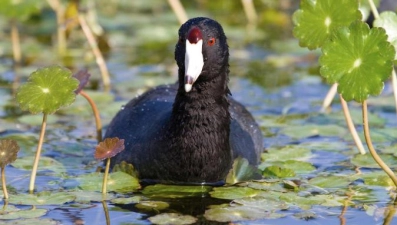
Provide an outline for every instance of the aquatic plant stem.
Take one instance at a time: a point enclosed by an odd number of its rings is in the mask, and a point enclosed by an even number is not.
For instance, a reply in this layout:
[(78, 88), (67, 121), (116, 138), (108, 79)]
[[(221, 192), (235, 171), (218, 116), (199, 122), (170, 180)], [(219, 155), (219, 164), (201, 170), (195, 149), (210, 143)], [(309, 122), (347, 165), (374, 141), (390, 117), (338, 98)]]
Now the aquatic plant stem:
[(89, 103), (91, 107), (95, 118), (97, 134), (97, 139), (98, 143), (102, 141), (102, 126), (100, 117), (99, 112), (94, 101), (93, 102), (92, 98), (83, 91), (80, 91), (80, 95), (84, 97)]
[(21, 55), (20, 39), (19, 35), (19, 31), (17, 26), (17, 22), (15, 20), (11, 20), (11, 34), (12, 46), (14, 63), (17, 65), (20, 65), (22, 56)]
[(98, 65), (101, 72), (103, 82), (105, 91), (109, 91), (110, 89), (110, 77), (107, 66), (104, 59), (102, 54), (98, 46), (94, 36), (91, 30), (88, 25), (84, 15), (80, 14), (78, 16), (79, 23), (85, 35), (93, 53), (95, 56), (97, 65)]
[(66, 37), (65, 28), (64, 8), (60, 2), (59, 0), (47, 0), (48, 3), (56, 14), (57, 24), (57, 37), (58, 53), (61, 57), (65, 55), (67, 47)]
[(243, 7), (245, 13), (249, 24), (255, 24), (257, 23), (257, 19), (258, 17), (256, 12), (255, 7), (252, 0), (241, 0)]
[(109, 172), (110, 164), (110, 158), (107, 158), (106, 166), (104, 174), (103, 181), (102, 194), (106, 194), (107, 190), (107, 181)]
[(6, 184), (5, 171), (5, 167), (2, 167), (1, 169), (0, 167), (1, 171), (1, 178), (3, 191), (4, 197), (4, 199), (8, 199), (9, 198), (7, 189)]
[(379, 166), (381, 167), (392, 180), (395, 186), (397, 187), (397, 178), (391, 169), (387, 166), (379, 156), (373, 146), (370, 134), (368, 122), (367, 109), (367, 102), (365, 99), (362, 104), (362, 111), (363, 119), (364, 133), (366, 141), (369, 151), (371, 155)]
[(342, 95), (340, 93), (340, 99), (346, 122), (347, 125), (355, 143), (358, 149), (361, 154), (366, 154), (365, 149), (363, 145), (359, 136), (358, 135), (351, 117), (348, 106), (347, 102), (343, 99)]
[(325, 112), (327, 108), (331, 105), (331, 103), (335, 96), (337, 92), (338, 83), (334, 83), (329, 90), (325, 98), (324, 99), (322, 106), (321, 112)]
[(38, 145), (36, 152), (35, 158), (32, 170), (29, 188), (29, 192), (32, 194), (34, 190), (34, 187), (38, 165), (41, 153), (45, 132), (47, 121), (47, 115), (45, 112), (43, 115), (43, 119), (41, 128), (39, 140)]
[(379, 13), (377, 9), (375, 4), (374, 4), (373, 0), (368, 0), (370, 7), (375, 19), (379, 18)]
[(185, 23), (188, 19), (188, 17), (184, 8), (180, 1), (181, 0), (168, 0), (168, 2), (171, 7), (173, 11), (176, 15), (180, 24), (181, 24)]

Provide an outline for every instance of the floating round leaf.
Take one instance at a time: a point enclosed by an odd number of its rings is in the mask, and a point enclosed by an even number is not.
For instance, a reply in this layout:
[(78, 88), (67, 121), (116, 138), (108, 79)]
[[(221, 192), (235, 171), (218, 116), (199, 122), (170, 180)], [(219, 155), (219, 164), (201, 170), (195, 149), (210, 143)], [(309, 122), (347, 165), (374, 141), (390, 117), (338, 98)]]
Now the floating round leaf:
[[(377, 27), (381, 27), (385, 29), (388, 36), (388, 40), (394, 47), (396, 51), (397, 52), (397, 14), (395, 12), (387, 11), (381, 13), (379, 18), (377, 18), (374, 22), (374, 26)], [(396, 54), (394, 58), (396, 61), (397, 59), (397, 53)]]
[(0, 14), (5, 16), (11, 19), (25, 20), (26, 19), (34, 13), (39, 12), (40, 5), (42, 4), (42, 1), (32, 0), (14, 1), (16, 0), (1, 0), (0, 3)]
[(387, 40), (386, 31), (382, 28), (374, 28), (370, 29), (366, 23), (357, 20), (348, 27), (342, 27), (333, 32), (332, 37), (324, 45), (322, 49), (323, 53), (320, 58), (321, 69), (320, 70), (321, 75), (326, 78), (329, 83), (338, 83), (338, 91), (346, 101), (354, 100), (358, 102), (362, 102), (367, 99), (368, 95), (376, 95), (380, 94), (383, 88), (383, 83), (391, 74), (393, 66), (393, 62), (395, 51), (393, 47)]
[(99, 143), (96, 148), (95, 155), (94, 154), (95, 159), (104, 160), (102, 159), (110, 158), (114, 156), (120, 152), (124, 150), (125, 146), (124, 145), (124, 139), (120, 139), (116, 137), (114, 138), (106, 138), (104, 141)]
[(85, 69), (81, 69), (83, 70), (80, 70), (74, 74), (73, 73), (73, 77), (80, 81), (78, 88), (75, 91), (76, 94), (80, 93), (83, 88), (87, 85), (89, 78), (92, 75)]
[(47, 67), (41, 68), (34, 72), (29, 77), (28, 82), (24, 84), (18, 89), (16, 98), (22, 110), (29, 110), (32, 114), (41, 113), (49, 114), (53, 113), (63, 106), (70, 105), (75, 99), (75, 95), (74, 91), (78, 86), (78, 81), (74, 78), (71, 77), (71, 71), (65, 68), (58, 66)]
[(194, 217), (189, 215), (183, 215), (175, 213), (162, 213), (164, 214), (159, 214), (148, 218), (148, 220), (154, 224), (191, 224), (196, 223), (197, 219), (197, 218)]
[(358, 8), (358, 1), (346, 0), (333, 1), (307, 0), (301, 0), (300, 9), (295, 12), (293, 16), (293, 21), (295, 25), (293, 30), (294, 36), (300, 40), (300, 46), (307, 47), (310, 49), (314, 49), (322, 46), (324, 42), (335, 28), (348, 25), (353, 21), (361, 19), (361, 14)]
[(17, 154), (20, 149), (17, 142), (15, 140), (7, 139), (4, 139), (0, 140), (0, 168), (3, 168), (8, 164), (15, 161), (17, 158)]

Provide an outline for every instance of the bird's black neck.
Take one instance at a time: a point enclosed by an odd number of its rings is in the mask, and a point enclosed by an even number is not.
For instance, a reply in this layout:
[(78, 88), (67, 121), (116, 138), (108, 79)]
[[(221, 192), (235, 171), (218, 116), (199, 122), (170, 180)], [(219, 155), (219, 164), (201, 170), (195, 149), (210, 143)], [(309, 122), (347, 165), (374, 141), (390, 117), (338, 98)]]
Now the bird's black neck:
[[(227, 98), (228, 90), (225, 86), (225, 81), (221, 79), (224, 76), (217, 76), (214, 80), (204, 81), (197, 81), (190, 92), (186, 92), (181, 84), (176, 96), (171, 117), (169, 131), (170, 143), (175, 146), (169, 146), (169, 150), (178, 152), (176, 155), (183, 158), (181, 162), (181, 168), (191, 169), (193, 173), (198, 173), (190, 175), (193, 177), (200, 177), (200, 173), (206, 173), (206, 177), (210, 173), (214, 174), (212, 181), (218, 181), (224, 178), (232, 162), (232, 154), (229, 143), (230, 125), (229, 103)], [(215, 171), (208, 170), (213, 167)]]

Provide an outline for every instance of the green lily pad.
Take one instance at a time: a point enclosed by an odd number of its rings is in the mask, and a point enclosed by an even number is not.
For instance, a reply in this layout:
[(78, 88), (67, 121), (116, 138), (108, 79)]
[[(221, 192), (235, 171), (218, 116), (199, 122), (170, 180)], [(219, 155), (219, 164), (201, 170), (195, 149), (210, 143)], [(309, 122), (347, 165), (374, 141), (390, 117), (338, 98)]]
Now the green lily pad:
[(226, 183), (229, 184), (234, 184), (239, 182), (252, 180), (255, 179), (260, 179), (261, 177), (259, 173), (259, 171), (256, 167), (249, 164), (248, 160), (244, 158), (239, 157), (234, 160), (234, 162), (232, 168), (229, 172), (226, 178)]
[(9, 202), (13, 204), (22, 205), (61, 205), (65, 203), (74, 201), (77, 197), (68, 193), (62, 192), (50, 193), (52, 192), (41, 192), (36, 195), (30, 194), (22, 194), (14, 195), (10, 196), (10, 198)]
[(207, 220), (221, 222), (244, 221), (248, 220), (269, 219), (276, 219), (280, 218), (285, 217), (285, 215), (273, 212), (267, 212), (263, 210), (254, 207), (242, 206), (235, 206), (233, 207), (215, 208), (209, 209), (205, 211), (204, 216)]
[(383, 83), (391, 74), (395, 52), (394, 48), (387, 40), (386, 31), (382, 28), (374, 28), (370, 29), (368, 25), (361, 21), (356, 21), (348, 27), (341, 27), (334, 32), (329, 40), (322, 47), (322, 54), (319, 60), (321, 65), (320, 72), (323, 77), (330, 83), (338, 83), (338, 91), (346, 101), (354, 100), (361, 103), (368, 98), (368, 95), (379, 95), (383, 89)]
[[(58, 161), (54, 159), (49, 157), (45, 157), (41, 156), (40, 159), (38, 169), (40, 171), (45, 170), (49, 170), (54, 172), (58, 174), (61, 173), (66, 173), (66, 170), (63, 164)], [(23, 157), (19, 158), (14, 162), (11, 165), (14, 167), (25, 170), (32, 170), (34, 160), (35, 156), (26, 156), (28, 157)]]
[(365, 173), (360, 175), (364, 181), (366, 185), (370, 185), (388, 187), (393, 187), (394, 185), (393, 181), (391, 180), (389, 176), (382, 171), (377, 171), (375, 172)]
[(39, 69), (30, 75), (27, 83), (21, 85), (16, 94), (16, 99), (22, 110), (27, 110), (34, 114), (39, 113), (51, 114), (58, 110), (60, 107), (70, 105), (75, 100), (76, 94), (73, 92), (78, 88), (79, 83), (72, 75), (71, 71), (65, 68), (58, 66), (51, 66)]
[(191, 186), (173, 185), (155, 184), (157, 185), (152, 185), (145, 187), (142, 191), (143, 194), (148, 197), (153, 198), (181, 198), (203, 196), (201, 195), (206, 194), (213, 189), (209, 186)]
[[(262, 153), (261, 157), (263, 161), (267, 162), (271, 161), (277, 161), (298, 160), (302, 160), (309, 159), (311, 156), (311, 152), (308, 148), (303, 148), (297, 145), (289, 145), (291, 146), (287, 146), (280, 148), (269, 148), (266, 153)], [(260, 169), (263, 166), (259, 166)]]
[(257, 196), (255, 197), (243, 198), (234, 200), (232, 204), (230, 205), (235, 206), (241, 205), (256, 208), (261, 209), (265, 211), (287, 210), (289, 207), (285, 202), (278, 200), (269, 199), (261, 196)]
[(134, 197), (120, 198), (116, 198), (111, 200), (112, 203), (117, 204), (126, 204), (139, 203), (142, 199), (142, 197), (140, 196), (132, 196)]
[(247, 183), (246, 186), (254, 189), (260, 190), (271, 191), (284, 192), (288, 191), (283, 187), (283, 182), (279, 179), (267, 180), (269, 179), (263, 180), (265, 179), (261, 180), (250, 182)]
[(350, 178), (343, 176), (318, 176), (309, 180), (309, 184), (317, 186), (323, 188), (332, 188), (343, 187), (347, 187), (351, 182)]
[(295, 173), (293, 170), (286, 168), (282, 168), (278, 166), (270, 166), (266, 168), (265, 169), (262, 174), (265, 177), (276, 177), (280, 178), (295, 177), (296, 174)]
[(252, 197), (256, 196), (262, 192), (262, 191), (254, 189), (247, 187), (236, 187), (232, 186), (234, 187), (217, 187), (213, 189), (214, 190), (210, 192), (211, 197), (215, 198), (224, 199), (231, 199), (231, 200), (248, 197)]
[(293, 21), (295, 26), (293, 30), (294, 36), (298, 38), (300, 46), (309, 48), (310, 49), (314, 49), (322, 46), (324, 42), (329, 36), (335, 28), (348, 25), (353, 21), (361, 19), (361, 14), (358, 8), (358, 1), (344, 0), (336, 1), (326, 1), (302, 0), (300, 3), (300, 8), (293, 15)]
[[(108, 191), (123, 192), (121, 193), (127, 192), (131, 192), (135, 190), (140, 188), (139, 180), (135, 177), (133, 177), (125, 173), (121, 172), (115, 172), (109, 174), (107, 186)], [(80, 183), (79, 187), (86, 191), (102, 191), (103, 174), (99, 173), (92, 173), (90, 174), (86, 174), (79, 176), (76, 178)]]
[(197, 220), (198, 219), (194, 217), (189, 215), (183, 215), (175, 213), (164, 213), (154, 216), (148, 218), (148, 219), (151, 223), (156, 224), (173, 224), (177, 225), (188, 224), (192, 224), (196, 222)]
[(0, 14), (5, 16), (11, 19), (25, 20), (26, 19), (32, 14), (36, 12), (39, 12), (40, 6), (42, 4), (40, 1), (32, 0), (17, 1), (13, 0), (4, 0), (0, 1)]
[(271, 166), (277, 166), (284, 169), (292, 170), (292, 172), (299, 174), (305, 173), (309, 173), (316, 170), (316, 169), (311, 163), (302, 161), (292, 160), (287, 160), (282, 162), (278, 161), (273, 161), (266, 163), (266, 162), (261, 164), (261, 168), (268, 168), (270, 167), (265, 167), (266, 165)]
[(305, 125), (293, 126), (286, 127), (280, 130), (280, 134), (281, 133), (296, 139), (301, 139), (307, 137), (319, 135), (322, 136), (336, 136), (338, 137), (346, 135), (347, 131), (347, 129), (337, 125), (322, 125), (309, 124)]
[[(364, 154), (366, 155), (357, 154), (359, 155), (355, 155), (351, 160), (352, 161), (350, 162), (359, 167), (370, 168), (380, 168), (378, 164), (375, 161), (370, 154)], [(387, 154), (380, 154), (379, 156), (386, 164), (390, 166), (395, 167), (397, 166), (397, 159), (395, 156)]]
[(10, 206), (7, 206), (7, 211), (3, 212), (5, 211), (0, 212), (0, 220), (22, 219), (37, 218), (42, 216), (46, 214), (48, 210), (44, 209), (39, 209), (21, 210), (17, 209), (15, 210), (9, 211)]
[(374, 21), (374, 27), (380, 27), (384, 28), (388, 36), (387, 40), (393, 45), (396, 51), (396, 56), (395, 54), (394, 60), (397, 60), (397, 14), (394, 12), (389, 11), (385, 11), (380, 14), (378, 18)]
[(141, 201), (135, 205), (136, 208), (147, 211), (158, 211), (166, 209), (170, 206), (169, 205), (167, 202), (159, 201)]

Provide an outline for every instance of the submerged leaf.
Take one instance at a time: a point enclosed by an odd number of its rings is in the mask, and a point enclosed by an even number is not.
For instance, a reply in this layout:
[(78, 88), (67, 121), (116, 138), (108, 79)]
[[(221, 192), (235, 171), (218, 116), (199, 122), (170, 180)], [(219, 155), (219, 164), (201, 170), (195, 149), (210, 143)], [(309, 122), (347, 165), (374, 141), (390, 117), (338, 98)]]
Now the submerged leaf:
[(7, 139), (1, 139), (0, 142), (0, 168), (3, 168), (8, 164), (15, 161), (17, 158), (17, 154), (20, 149), (17, 142), (15, 140)]
[(261, 174), (260, 176), (259, 171), (255, 166), (250, 165), (247, 159), (239, 157), (234, 160), (234, 161), (233, 165), (228, 174), (226, 178), (226, 183), (229, 184), (234, 184), (239, 182), (252, 180), (261, 178)]
[(120, 139), (116, 137), (112, 138), (107, 138), (103, 141), (99, 143), (96, 147), (95, 155), (95, 159), (103, 160), (114, 156), (125, 149), (124, 143), (124, 139)]
[(16, 98), (22, 110), (27, 110), (34, 114), (39, 113), (51, 114), (58, 110), (60, 107), (70, 105), (75, 99), (76, 95), (74, 92), (78, 86), (78, 81), (72, 77), (71, 71), (65, 68), (58, 66), (47, 67), (41, 68), (31, 74), (26, 84), (21, 85), (16, 94)]
[(321, 65), (320, 72), (323, 77), (330, 83), (338, 83), (338, 91), (346, 101), (354, 100), (360, 103), (367, 99), (369, 95), (379, 95), (383, 89), (384, 85), (383, 83), (391, 74), (393, 67), (393, 60), (395, 55), (395, 51), (393, 47), (387, 40), (386, 31), (382, 28), (374, 28), (370, 29), (368, 25), (361, 21), (356, 21), (348, 27), (342, 27), (333, 32), (332, 37), (323, 45), (322, 54), (319, 60)]
[(342, 26), (346, 26), (352, 22), (361, 19), (361, 14), (358, 8), (358, 1), (346, 0), (332, 1), (326, 0), (322, 1), (318, 0), (301, 0), (300, 7), (293, 15), (293, 21), (295, 25), (293, 30), (294, 36), (300, 40), (299, 44), (304, 47), (308, 47), (310, 49), (314, 49), (322, 46), (325, 40), (327, 39), (334, 29)]

